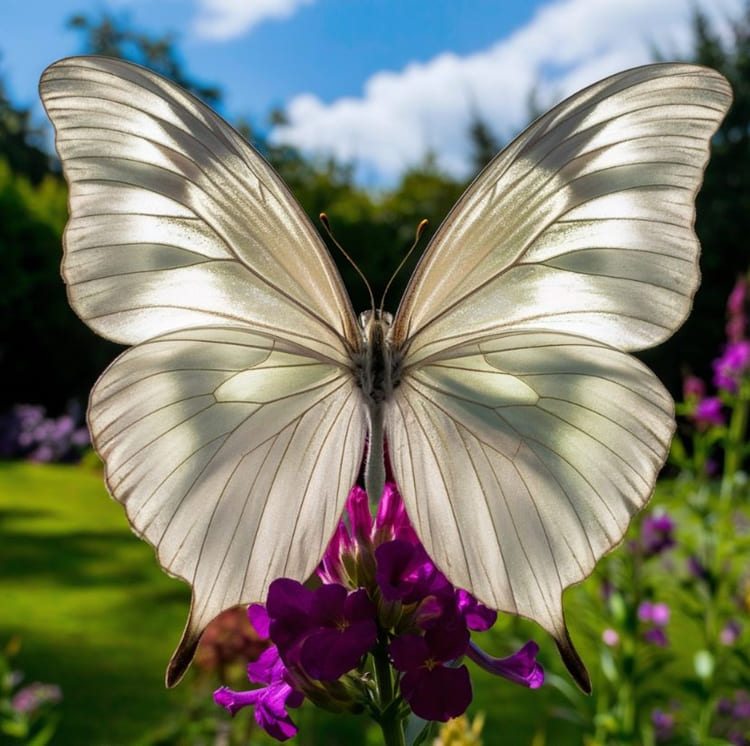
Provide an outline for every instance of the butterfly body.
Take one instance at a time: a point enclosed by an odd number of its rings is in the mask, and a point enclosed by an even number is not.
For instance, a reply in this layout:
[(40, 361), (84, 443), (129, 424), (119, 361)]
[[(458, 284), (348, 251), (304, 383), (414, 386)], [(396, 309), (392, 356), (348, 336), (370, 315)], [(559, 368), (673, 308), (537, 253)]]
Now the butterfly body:
[(694, 201), (708, 157), (709, 144), (732, 100), (728, 84), (717, 72), (693, 65), (665, 63), (627, 70), (578, 92), (530, 125), (472, 183), (427, 246), (394, 317), (371, 310), (357, 320), (334, 263), (307, 217), (273, 169), (228, 125), (197, 99), (154, 73), (118, 59), (82, 57), (58, 61), (46, 70), (39, 85), (71, 192), (62, 270), (72, 308), (99, 334), (130, 347), (106, 369), (92, 391), (88, 414), (93, 443), (105, 462), (108, 490), (124, 506), (134, 531), (154, 546), (161, 566), (193, 587), (191, 614), (166, 676), (171, 686), (184, 674), (205, 625), (229, 606), (263, 600), (275, 577), (309, 578), (334, 532), (366, 452), (365, 488), (376, 503), (384, 484), (383, 442), (412, 524), (432, 559), (455, 586), (467, 589), (489, 607), (534, 619), (555, 638), (566, 664), (582, 689), (591, 686), (565, 626), (561, 593), (590, 574), (598, 558), (620, 542), (632, 517), (649, 499), (674, 431), (674, 405), (663, 385), (630, 352), (654, 346), (669, 337), (686, 319), (699, 279)]

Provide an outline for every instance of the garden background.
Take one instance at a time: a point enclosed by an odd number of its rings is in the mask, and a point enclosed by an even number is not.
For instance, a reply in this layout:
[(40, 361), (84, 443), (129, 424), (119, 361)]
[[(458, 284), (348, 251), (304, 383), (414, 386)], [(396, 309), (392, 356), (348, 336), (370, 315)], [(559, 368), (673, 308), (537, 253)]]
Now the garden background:
[[(49, 128), (32, 109), (12, 100), (0, 69), (0, 413), (0, 743), (111, 744), (201, 744), (265, 742), (243, 715), (232, 723), (209, 696), (222, 677), (237, 683), (243, 655), (258, 654), (260, 645), (238, 617), (225, 620), (185, 683), (172, 692), (163, 689), (163, 668), (180, 634), (190, 597), (185, 586), (161, 573), (150, 549), (131, 534), (120, 507), (106, 497), (99, 462), (86, 446), (83, 411), (90, 386), (119, 349), (91, 333), (69, 309), (59, 271), (61, 236), (66, 218), (66, 188), (50, 146)], [(746, 435), (750, 382), (745, 325), (750, 205), (750, 6), (721, 31), (696, 11), (687, 59), (719, 69), (731, 82), (736, 100), (716, 139), (697, 206), (703, 280), (690, 319), (669, 342), (642, 355), (680, 402), (678, 438), (651, 505), (632, 527), (626, 541), (602, 562), (592, 578), (566, 594), (566, 610), (573, 637), (592, 671), (595, 692), (589, 699), (575, 690), (545, 634), (529, 623), (504, 617), (485, 637), (485, 646), (500, 656), (528, 638), (539, 640), (549, 681), (540, 691), (526, 691), (475, 672), (475, 699), (468, 715), (486, 744), (750, 744), (750, 517)], [(267, 136), (286, 116), (280, 108), (256, 125), (235, 117), (233, 123), (272, 162), (312, 218), (326, 210), (339, 242), (348, 249), (379, 295), (424, 217), (430, 221), (427, 238), (467, 185), (428, 150), (391, 183), (363, 186), (355, 162), (312, 154)], [(134, 24), (121, 12), (71, 15), (68, 29), (82, 51), (135, 60), (171, 77), (213, 105), (222, 106), (221, 81), (195, 80), (175, 37)], [(298, 716), (299, 744), (352, 744), (375, 738), (361, 717), (324, 714), (305, 707)], [(475, 171), (482, 168), (504, 140), (477, 106), (463, 136)], [(332, 251), (358, 310), (367, 306), (366, 290), (336, 249)], [(441, 743), (480, 743), (465, 722), (442, 734)], [(415, 259), (397, 278), (391, 299), (399, 297)], [(529, 90), (528, 120), (541, 108)], [(653, 58), (665, 55), (657, 42)]]

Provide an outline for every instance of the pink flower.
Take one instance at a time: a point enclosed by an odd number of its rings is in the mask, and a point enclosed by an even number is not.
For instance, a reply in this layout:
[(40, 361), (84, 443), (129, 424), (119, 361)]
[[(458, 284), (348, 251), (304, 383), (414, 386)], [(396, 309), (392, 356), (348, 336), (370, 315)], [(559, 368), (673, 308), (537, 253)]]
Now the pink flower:
[(691, 417), (700, 428), (705, 428), (711, 425), (723, 425), (725, 420), (722, 410), (723, 406), (721, 400), (717, 397), (708, 397), (699, 401)]
[(750, 341), (742, 340), (729, 343), (721, 357), (713, 361), (714, 375), (714, 383), (716, 387), (733, 393), (737, 392), (739, 380), (747, 371), (750, 364)]
[(683, 396), (685, 400), (697, 399), (699, 400), (704, 398), (705, 394), (705, 382), (700, 378), (693, 375), (689, 375), (684, 378), (683, 385)]

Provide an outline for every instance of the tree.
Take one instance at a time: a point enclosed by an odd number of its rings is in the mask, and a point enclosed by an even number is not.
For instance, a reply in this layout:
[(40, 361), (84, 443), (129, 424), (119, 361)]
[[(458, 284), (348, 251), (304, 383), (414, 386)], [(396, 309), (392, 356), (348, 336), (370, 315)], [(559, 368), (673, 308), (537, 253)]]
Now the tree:
[(206, 85), (195, 80), (185, 72), (183, 63), (177, 50), (175, 37), (171, 34), (156, 36), (132, 28), (127, 20), (117, 18), (104, 10), (98, 18), (93, 18), (84, 14), (77, 14), (68, 19), (68, 27), (81, 33), (84, 38), (84, 53), (116, 57), (141, 64), (170, 79), (203, 100), (213, 107), (221, 101), (221, 89), (214, 85)]

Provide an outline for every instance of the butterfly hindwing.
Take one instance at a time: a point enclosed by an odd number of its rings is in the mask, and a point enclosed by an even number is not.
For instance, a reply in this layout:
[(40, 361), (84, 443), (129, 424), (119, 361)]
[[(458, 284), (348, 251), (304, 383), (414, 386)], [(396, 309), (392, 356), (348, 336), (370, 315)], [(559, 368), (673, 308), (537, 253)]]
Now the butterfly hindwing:
[(160, 563), (169, 573), (188, 581), (193, 589), (192, 613), (167, 678), (171, 685), (182, 675), (204, 626), (220, 612), (235, 605), (264, 599), (271, 580), (283, 576), (304, 580), (312, 573), (342, 513), (345, 497), (358, 474), (365, 440), (365, 418), (360, 396), (348, 371), (313, 357), (307, 350), (252, 332), (227, 326), (174, 332), (140, 344), (123, 353), (100, 378), (92, 392), (89, 419), (94, 445), (105, 461), (108, 489), (125, 507), (134, 531), (155, 547)]
[(593, 341), (555, 332), (520, 332), (468, 345), (418, 369), (405, 379), (386, 408), (386, 430), (392, 465), (410, 516), (428, 552), (456, 586), (468, 588), (488, 606), (535, 619), (564, 646), (568, 645), (562, 610), (562, 590), (590, 574), (598, 558), (620, 540), (632, 516), (647, 500), (667, 453), (674, 427), (672, 400), (654, 375), (632, 356)]

